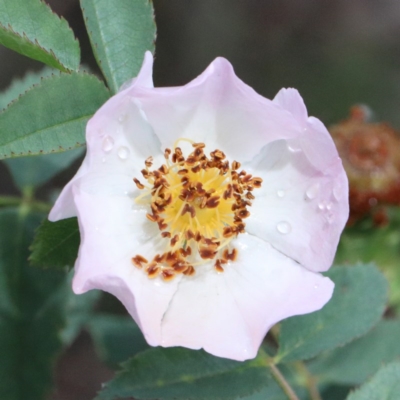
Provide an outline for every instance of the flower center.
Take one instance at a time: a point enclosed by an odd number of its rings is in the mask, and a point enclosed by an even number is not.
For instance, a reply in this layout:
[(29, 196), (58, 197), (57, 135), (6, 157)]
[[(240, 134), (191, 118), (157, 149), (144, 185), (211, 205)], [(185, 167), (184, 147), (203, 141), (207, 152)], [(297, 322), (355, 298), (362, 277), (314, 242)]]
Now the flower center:
[(261, 186), (262, 180), (243, 171), (238, 172), (241, 163), (234, 161), (230, 164), (222, 150), (213, 150), (208, 158), (204, 152), (205, 144), (193, 142), (187, 139), (179, 139), (176, 144), (180, 141), (188, 141), (193, 145), (193, 151), (185, 158), (180, 147), (174, 146), (173, 151), (167, 148), (164, 153), (166, 163), (157, 169), (151, 169), (153, 161), (151, 156), (145, 162), (146, 168), (141, 171), (148, 184), (144, 185), (138, 179), (134, 178), (137, 187), (145, 192), (136, 198), (136, 202), (149, 204), (151, 211), (146, 216), (152, 222), (157, 224), (162, 238), (165, 242), (165, 252), (158, 254), (150, 262), (140, 254), (132, 258), (133, 264), (139, 268), (144, 268), (150, 279), (160, 275), (165, 280), (171, 280), (176, 274), (193, 275), (197, 267), (212, 260), (216, 271), (222, 273), (225, 265), (237, 258), (237, 250), (231, 246), (231, 240), (245, 231), (244, 219), (251, 215), (248, 210), (254, 197), (253, 190)]

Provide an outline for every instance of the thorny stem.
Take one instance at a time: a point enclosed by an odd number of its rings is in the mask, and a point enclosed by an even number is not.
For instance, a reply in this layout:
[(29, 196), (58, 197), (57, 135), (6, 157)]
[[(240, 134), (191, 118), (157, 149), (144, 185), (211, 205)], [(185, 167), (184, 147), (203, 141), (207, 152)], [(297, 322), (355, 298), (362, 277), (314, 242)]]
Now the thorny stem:
[(272, 375), (276, 381), (278, 383), (289, 400), (299, 400), (299, 399), (290, 385), (276, 366), (272, 363), (270, 363), (269, 367), (270, 367), (272, 374)]
[(310, 372), (304, 363), (305, 362), (298, 361), (300, 362), (296, 362), (296, 367), (299, 372), (304, 376), (306, 383), (307, 387), (311, 400), (322, 400), (322, 398), (320, 394), (316, 383), (316, 379)]

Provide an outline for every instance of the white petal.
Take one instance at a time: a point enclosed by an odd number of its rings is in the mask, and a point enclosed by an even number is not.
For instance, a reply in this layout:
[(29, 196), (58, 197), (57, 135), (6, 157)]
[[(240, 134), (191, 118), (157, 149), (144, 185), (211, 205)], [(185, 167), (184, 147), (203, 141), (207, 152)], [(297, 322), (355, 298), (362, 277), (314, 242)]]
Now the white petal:
[(167, 283), (163, 282), (159, 279), (150, 280), (144, 271), (139, 269), (132, 264), (131, 258), (139, 254), (150, 260), (157, 254), (158, 250), (155, 244), (154, 236), (158, 231), (151, 222), (145, 218), (145, 210), (137, 210), (132, 208), (132, 200), (125, 196), (111, 196), (93, 195), (75, 187), (74, 194), (77, 209), (81, 235), (81, 243), (78, 258), (75, 265), (75, 274), (73, 282), (73, 289), (77, 294), (93, 289), (100, 289), (115, 295), (124, 305), (141, 328), (149, 344), (156, 345), (161, 342), (161, 320), (176, 289), (179, 282), (179, 278)]
[(320, 309), (331, 297), (334, 285), (329, 279), (307, 270), (283, 255), (261, 240), (246, 234), (239, 236), (235, 243), (239, 251), (239, 259), (225, 267), (225, 272), (218, 275), (211, 266), (198, 267), (195, 276), (186, 279), (182, 279), (164, 317), (162, 332), (162, 346), (183, 346), (195, 349), (203, 348), (211, 354), (241, 361), (255, 357), (260, 344), (269, 328), (279, 321), (290, 316), (307, 313)]
[(306, 107), (302, 98), (297, 90), (292, 88), (282, 88), (277, 94), (273, 100), (273, 102), (280, 105), (284, 109), (288, 111), (297, 119), (298, 123), (305, 127), (306, 121), (308, 116)]
[(164, 148), (172, 146), (178, 138), (188, 138), (198, 142), (205, 142), (208, 150), (221, 149), (232, 159), (237, 159), (242, 162), (251, 159), (259, 150), (263, 146), (278, 137), (285, 138), (295, 137), (301, 133), (299, 125), (290, 113), (261, 96), (237, 78), (230, 63), (222, 58), (218, 58), (207, 68), (203, 74), (185, 86), (176, 88), (164, 88), (148, 90), (141, 88), (135, 91), (134, 95), (140, 102), (149, 122), (153, 127)]
[(325, 271), (331, 266), (341, 232), (348, 218), (348, 183), (340, 159), (320, 170), (310, 163), (308, 156), (302, 151), (293, 152), (288, 149), (285, 141), (278, 141), (273, 144), (265, 147), (251, 165), (251, 171), (263, 179), (262, 188), (253, 191), (256, 198), (250, 208), (250, 217), (246, 219), (246, 231), (267, 241), (279, 251), (313, 271)]

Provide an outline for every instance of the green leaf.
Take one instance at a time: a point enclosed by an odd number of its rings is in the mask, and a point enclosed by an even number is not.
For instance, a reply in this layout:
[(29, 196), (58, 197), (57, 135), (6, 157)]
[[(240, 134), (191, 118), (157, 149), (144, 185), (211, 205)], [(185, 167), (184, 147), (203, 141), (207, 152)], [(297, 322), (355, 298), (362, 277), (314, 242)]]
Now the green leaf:
[(335, 267), (326, 274), (335, 282), (335, 290), (332, 298), (326, 306), (320, 311), (302, 316), (292, 317), (282, 322), (279, 339), (280, 347), (276, 358), (277, 362), (308, 359), (323, 351), (328, 350), (341, 346), (366, 333), (378, 322), (384, 310), (387, 299), (387, 282), (381, 273), (372, 265), (360, 265), (351, 267)]
[(94, 53), (97, 61), (111, 90), (116, 93), (123, 83), (138, 75), (146, 49), (154, 52), (154, 44), (156, 32), (152, 3), (148, 0), (119, 0), (117, 4), (108, 0), (81, 0), (81, 6)]
[(386, 207), (385, 210), (389, 220), (389, 224), (382, 227), (377, 227), (371, 218), (367, 218), (361, 221), (354, 226), (345, 230), (341, 237), (336, 256), (336, 263), (341, 264), (348, 263), (353, 264), (359, 262), (367, 263), (372, 262), (378, 265), (387, 278), (390, 286), (390, 305), (396, 305), (400, 310), (400, 207)]
[(30, 213), (25, 209), (2, 209), (0, 213), (0, 352), (1, 356), (0, 369), (0, 398), (10, 400), (42, 400), (46, 397), (52, 383), (52, 368), (57, 354), (61, 348), (61, 343), (58, 332), (64, 323), (64, 302), (65, 274), (53, 271), (43, 271), (28, 266), (26, 261), (28, 254), (28, 246), (32, 239), (33, 231), (44, 215)]
[(201, 350), (195, 351), (179, 347), (173, 348), (164, 348), (160, 347), (142, 352), (127, 362), (123, 364), (123, 370), (117, 374), (113, 380), (107, 383), (105, 387), (98, 395), (97, 400), (109, 400), (130, 397), (138, 399), (204, 399), (208, 400), (219, 399), (233, 399), (245, 396), (260, 390), (271, 382), (271, 377), (265, 356), (261, 355), (252, 361), (240, 362), (215, 357)]
[(76, 218), (71, 218), (62, 220), (55, 222), (50, 222), (46, 218), (37, 230), (31, 248), (32, 252), (29, 259), (33, 265), (48, 268), (64, 269), (73, 266), (77, 257), (80, 241), (80, 236), (78, 223)]
[(97, 351), (101, 359), (114, 369), (122, 362), (142, 351), (150, 348), (145, 340), (142, 333), (136, 324), (131, 318), (123, 316), (107, 314), (96, 315), (91, 318), (87, 324), (87, 327), (92, 336)]
[(0, 159), (10, 157), (51, 153), (63, 151), (81, 146), (85, 143), (84, 133), (86, 124), (91, 115), (109, 98), (109, 92), (102, 83), (92, 75), (74, 73), (70, 75), (62, 74), (43, 79), (40, 85), (34, 87), (23, 95), (0, 114)]
[(326, 354), (320, 356), (309, 364), (309, 369), (312, 374), (316, 375), (319, 381), (323, 383), (335, 383), (345, 385), (358, 385), (362, 383), (376, 372), (383, 363), (391, 362), (400, 357), (400, 348), (399, 344), (400, 332), (400, 321), (396, 320), (381, 320), (378, 325), (364, 336), (356, 340), (341, 348), (336, 349)]
[(22, 79), (17, 78), (13, 80), (9, 87), (5, 90), (0, 93), (0, 111), (6, 108), (12, 101), (16, 99), (22, 94), (36, 84), (39, 84), (42, 78), (50, 75), (56, 71), (50, 68), (49, 68), (44, 68), (37, 72), (29, 72), (24, 75)]
[(43, 1), (37, 0), (0, 0), (0, 44), (5, 46), (21, 54), (44, 63), (65, 72), (69, 70), (77, 70), (80, 62), (80, 53), (79, 44), (68, 24), (64, 19), (60, 19)]
[(43, 184), (70, 165), (74, 161), (83, 155), (83, 148), (78, 148), (61, 153), (53, 154), (47, 154), (30, 157), (13, 158), (4, 160), (12, 175), (15, 183), (22, 190), (28, 187), (37, 187)]
[(400, 362), (395, 362), (381, 368), (371, 381), (362, 386), (360, 389), (350, 394), (347, 398), (347, 400), (398, 400), (400, 395)]

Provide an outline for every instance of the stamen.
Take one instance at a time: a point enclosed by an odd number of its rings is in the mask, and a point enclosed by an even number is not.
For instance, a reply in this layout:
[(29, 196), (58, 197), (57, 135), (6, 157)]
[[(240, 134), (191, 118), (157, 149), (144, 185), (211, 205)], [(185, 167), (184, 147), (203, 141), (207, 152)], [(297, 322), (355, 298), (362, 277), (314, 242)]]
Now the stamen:
[[(150, 186), (134, 200), (137, 202), (149, 196), (148, 203), (152, 211), (146, 214), (148, 221), (157, 223), (160, 232), (160, 240), (165, 243), (165, 251), (154, 256), (153, 260), (149, 262), (139, 254), (132, 258), (132, 262), (137, 268), (143, 268), (149, 278), (161, 277), (165, 281), (170, 281), (178, 274), (190, 276), (195, 274), (196, 269), (207, 263), (213, 262), (215, 271), (222, 274), (225, 269), (222, 265), (236, 261), (238, 252), (235, 248), (228, 250), (228, 245), (241, 233), (245, 232), (245, 223), (242, 221), (250, 216), (251, 201), (255, 198), (253, 191), (261, 186), (262, 179), (251, 175), (242, 170), (238, 172), (241, 163), (233, 161), (231, 166), (223, 151), (216, 149), (207, 157), (204, 151), (205, 143), (196, 143), (189, 139), (181, 138), (176, 141), (172, 150), (167, 148), (163, 153), (167, 163), (150, 171), (154, 159), (150, 156), (145, 161), (145, 168), (141, 172)], [(194, 150), (185, 157), (178, 144), (182, 141), (190, 143)], [(134, 177), (137, 188), (142, 190), (147, 187)]]

